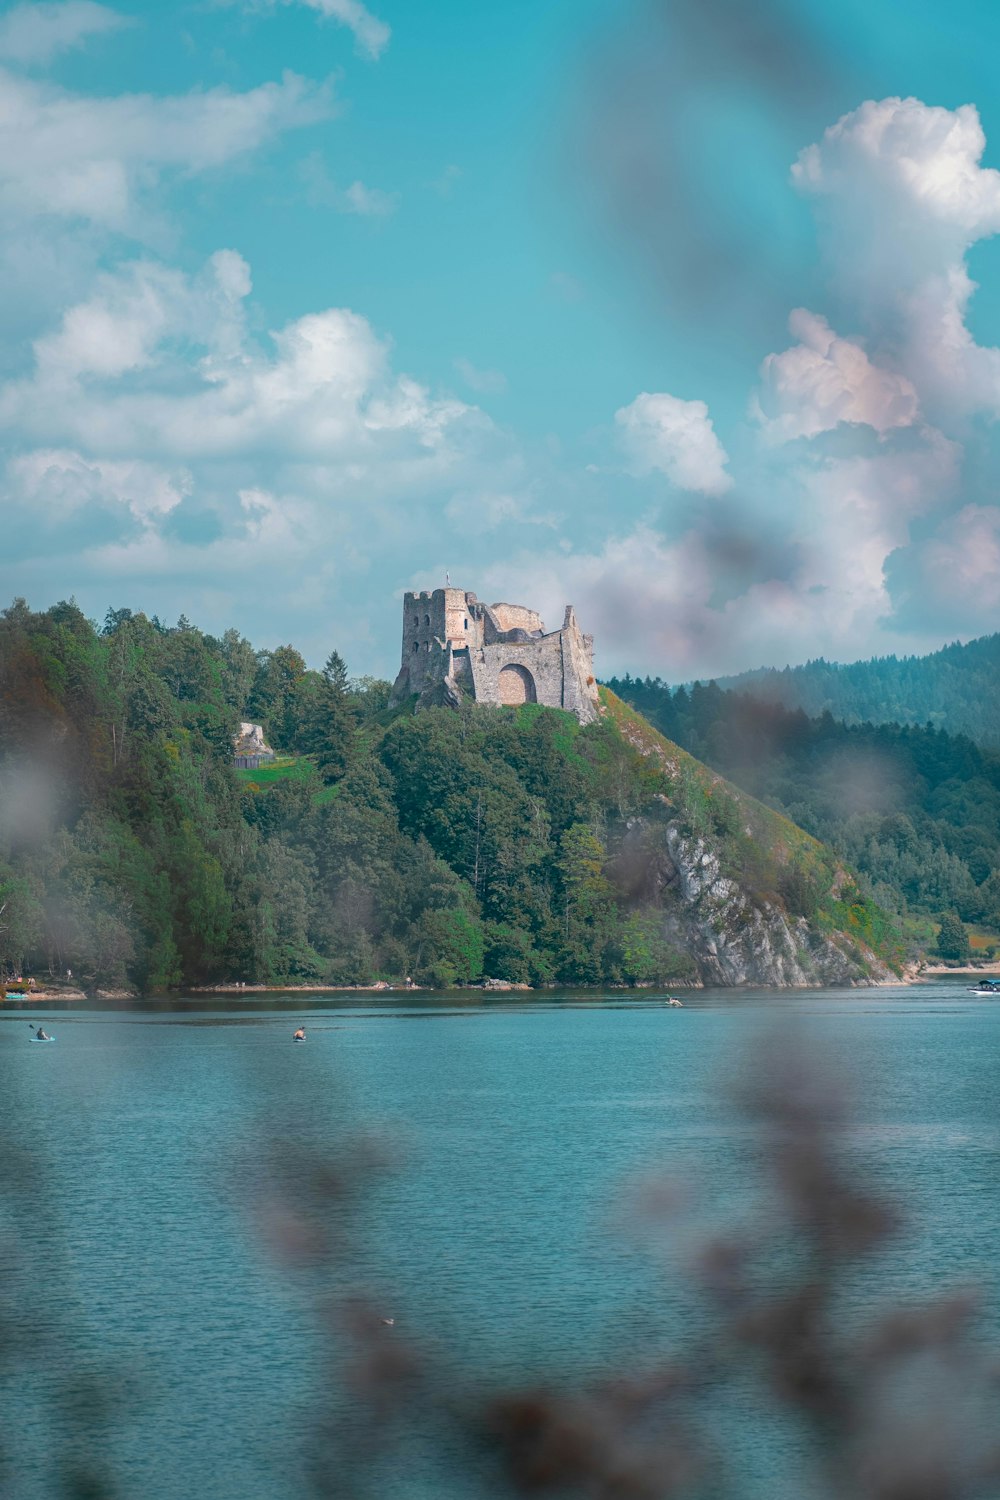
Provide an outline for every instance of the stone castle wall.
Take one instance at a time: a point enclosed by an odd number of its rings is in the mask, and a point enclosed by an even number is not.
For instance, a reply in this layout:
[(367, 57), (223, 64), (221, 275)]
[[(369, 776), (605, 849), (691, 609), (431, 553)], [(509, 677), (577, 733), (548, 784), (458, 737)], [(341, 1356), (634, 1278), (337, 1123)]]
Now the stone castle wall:
[(401, 666), (393, 691), (394, 704), (416, 694), (419, 707), (437, 703), (459, 704), (464, 698), (495, 705), (535, 702), (572, 711), (583, 724), (597, 717), (597, 692), (593, 669), (593, 639), (580, 633), (572, 607), (567, 607), (562, 629), (547, 633), (538, 613), (522, 606), (503, 604), (484, 605), (471, 593), (451, 587), (404, 595)]
[(519, 629), (531, 634), (544, 634), (544, 625), (537, 612), (520, 606), (503, 603), (497, 603), (484, 608), (488, 620), (498, 635), (514, 630)]

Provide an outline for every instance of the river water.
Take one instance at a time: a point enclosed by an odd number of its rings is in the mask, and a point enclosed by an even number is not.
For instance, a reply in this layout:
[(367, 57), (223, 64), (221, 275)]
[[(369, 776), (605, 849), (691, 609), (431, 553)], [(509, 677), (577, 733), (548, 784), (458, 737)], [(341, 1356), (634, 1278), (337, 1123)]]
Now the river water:
[[(808, 1040), (853, 1098), (847, 1150), (879, 1191), (906, 1205), (909, 1228), (868, 1263), (851, 1296), (862, 1313), (974, 1280), (983, 1290), (985, 1332), (997, 1331), (1000, 1127), (996, 1081), (1000, 1006), (966, 993), (967, 979), (946, 978), (918, 986), (857, 991), (692, 993), (676, 1011), (651, 994), (304, 999), (232, 1006), (181, 998), (168, 1009), (0, 1012), (3, 1278), (3, 1493), (16, 1500), (56, 1497), (67, 1465), (105, 1469), (123, 1500), (290, 1500), (307, 1490), (304, 1457), (315, 1450), (318, 1413), (342, 1408), (336, 1360), (348, 1348), (343, 1299), (364, 1291), (374, 1359), (396, 1348), (433, 1348), (457, 1390), (561, 1374), (583, 1383), (661, 1346), (698, 1340), (706, 1311), (681, 1270), (690, 1223), (744, 1215), (757, 1194), (761, 1136), (733, 1107), (732, 1088), (764, 1046), (771, 1058)], [(458, 1456), (410, 1434), (392, 1453), (371, 1494), (408, 1500), (478, 1494)], [(746, 1495), (805, 1493), (782, 1469), (781, 1439), (757, 1423), (744, 1424)], [(633, 1210), (664, 1173), (678, 1204), (669, 1255), (660, 1251), (661, 1230)], [(30, 1044), (29, 1013), (57, 1036), (53, 1045)], [(291, 1041), (298, 1023), (308, 1026), (305, 1046)]]

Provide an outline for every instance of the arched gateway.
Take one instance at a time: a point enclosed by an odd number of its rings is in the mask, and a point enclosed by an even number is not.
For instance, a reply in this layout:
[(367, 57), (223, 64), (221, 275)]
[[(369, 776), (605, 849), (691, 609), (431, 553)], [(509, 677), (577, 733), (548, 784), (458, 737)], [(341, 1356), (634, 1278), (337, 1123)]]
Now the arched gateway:
[(528, 669), (518, 664), (511, 664), (503, 667), (499, 674), (500, 704), (512, 706), (538, 702), (534, 678)]

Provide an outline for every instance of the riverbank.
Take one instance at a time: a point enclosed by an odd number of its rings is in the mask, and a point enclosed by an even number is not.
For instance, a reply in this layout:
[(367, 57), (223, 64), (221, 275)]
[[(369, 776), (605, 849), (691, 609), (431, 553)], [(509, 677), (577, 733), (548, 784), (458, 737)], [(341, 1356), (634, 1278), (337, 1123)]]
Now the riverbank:
[[(382, 993), (394, 995), (437, 992), (426, 987), (414, 984), (404, 985), (393, 985), (386, 982), (376, 982), (370, 985), (300, 984), (276, 985), (233, 983), (223, 983), (207, 986), (192, 986), (187, 992), (193, 994), (233, 994), (238, 995), (260, 993), (284, 994), (311, 993)], [(530, 991), (534, 988), (529, 984), (495, 980), (489, 980), (481, 983), (460, 986), (461, 989), (491, 992)]]
[(943, 964), (924, 964), (920, 971), (922, 975), (931, 976), (939, 976), (952, 974), (961, 976), (1000, 975), (1000, 961), (993, 961), (974, 965), (962, 966)]
[[(102, 1002), (122, 1006), (168, 1008), (176, 1001), (216, 997), (225, 1002), (245, 1000), (256, 1003), (269, 998), (290, 1004), (298, 998), (364, 996), (369, 1000), (396, 1002), (407, 997), (417, 998), (455, 996), (481, 997), (515, 995), (540, 999), (568, 987), (552, 984), (537, 986), (503, 980), (456, 987), (450, 990), (414, 985), (408, 987), (377, 983), (369, 985), (302, 984), (278, 985), (225, 983), (186, 987), (180, 992), (168, 991), (145, 994), (131, 989), (100, 989), (87, 993), (82, 990), (35, 991), (12, 995), (0, 1002), (0, 1010), (60, 1008), (78, 1004), (85, 1006)], [(645, 984), (634, 986), (619, 984), (569, 987), (580, 995), (600, 999), (608, 996), (659, 999), (678, 993), (696, 996), (707, 988), (702, 982), (688, 980), (660, 985)], [(790, 995), (806, 989), (870, 989), (912, 985), (929, 976), (928, 971), (913, 972), (886, 980), (861, 981), (845, 986), (785, 986), (781, 991)], [(721, 987), (736, 998), (742, 991), (756, 991), (760, 986), (736, 985)]]
[[(241, 996), (350, 994), (381, 995), (395, 999), (401, 995), (437, 994), (443, 992), (418, 985), (393, 985), (382, 980), (366, 985), (344, 985), (311, 983), (285, 984), (231, 982), (186, 987), (185, 993), (191, 995)], [(101, 1000), (123, 1002), (153, 999), (131, 988), (101, 988), (89, 993), (77, 987), (63, 987), (9, 994), (0, 1005), (55, 1004)], [(875, 988), (917, 984), (923, 980), (950, 975), (957, 977), (1000, 974), (1000, 961), (959, 968), (945, 964), (911, 963), (898, 976), (853, 984), (852, 988), (870, 987)], [(592, 986), (593, 992), (647, 993), (652, 989), (670, 993), (676, 990), (696, 992), (706, 987), (700, 980), (676, 979), (659, 986), (643, 984), (632, 986), (622, 984)], [(528, 984), (501, 980), (485, 980), (476, 984), (461, 986), (461, 991), (487, 994), (514, 993), (544, 994), (546, 990), (562, 987), (553, 985), (535, 987)], [(755, 986), (732, 986), (734, 993)], [(813, 986), (789, 986), (789, 990)]]
[[(10, 991), (0, 999), (0, 1005), (5, 1003), (14, 1004), (26, 1001), (44, 1002), (82, 1001), (92, 998), (81, 989), (74, 987), (70, 988), (46, 989), (36, 987), (30, 990)], [(99, 998), (117, 998), (134, 997), (135, 992), (97, 991)]]

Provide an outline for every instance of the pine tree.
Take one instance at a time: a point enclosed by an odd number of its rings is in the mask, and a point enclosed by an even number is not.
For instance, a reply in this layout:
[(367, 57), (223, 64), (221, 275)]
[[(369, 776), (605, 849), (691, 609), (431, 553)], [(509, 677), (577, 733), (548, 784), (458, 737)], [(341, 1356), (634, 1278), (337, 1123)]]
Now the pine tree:
[(354, 759), (357, 717), (351, 698), (346, 663), (337, 651), (333, 651), (325, 663), (318, 681), (312, 683), (308, 701), (304, 708), (301, 742), (308, 752), (315, 755), (318, 768), (326, 783), (338, 782), (347, 773)]
[(967, 961), (970, 951), (968, 937), (966, 930), (957, 914), (952, 912), (943, 915), (937, 942), (937, 951), (942, 958), (948, 960)]

